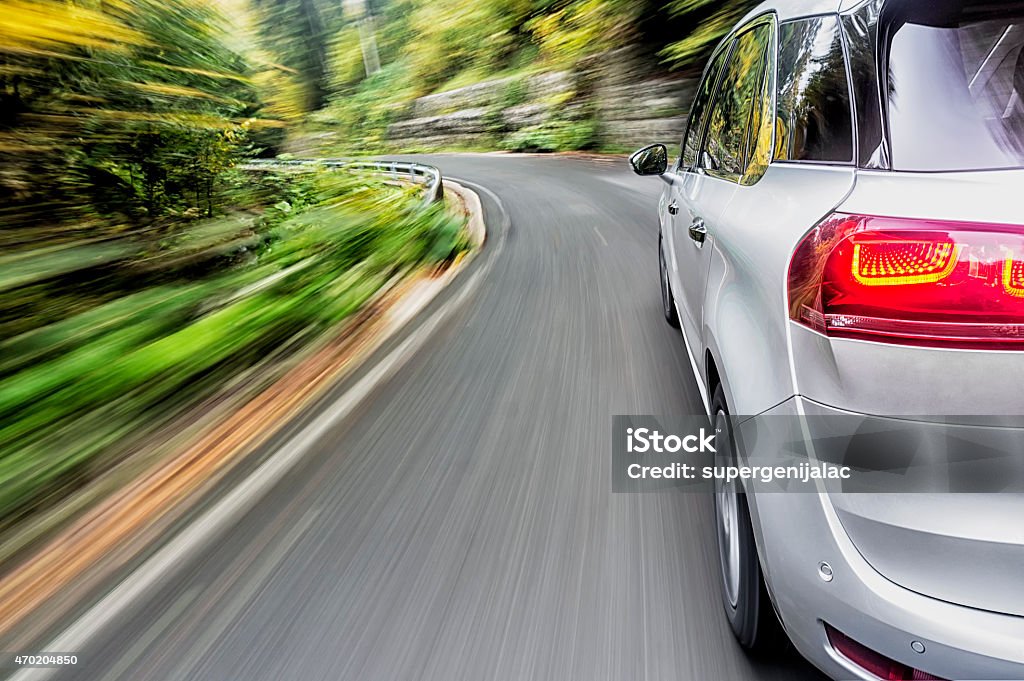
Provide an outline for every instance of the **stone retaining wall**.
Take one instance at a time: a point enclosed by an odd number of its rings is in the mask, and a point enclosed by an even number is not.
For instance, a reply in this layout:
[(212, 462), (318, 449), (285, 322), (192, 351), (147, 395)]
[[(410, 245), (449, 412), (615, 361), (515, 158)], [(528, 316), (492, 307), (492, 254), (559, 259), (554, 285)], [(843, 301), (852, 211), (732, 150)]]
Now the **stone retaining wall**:
[(496, 79), (418, 98), (410, 105), (408, 117), (392, 124), (388, 130), (388, 139), (399, 146), (417, 148), (472, 145), (481, 146), (493, 145), (519, 131), (557, 121), (589, 119), (596, 124), (596, 144), (605, 147), (633, 148), (656, 142), (678, 147), (685, 125), (685, 117), (694, 89), (694, 80), (665, 73), (629, 47), (588, 58), (571, 71), (557, 71)]

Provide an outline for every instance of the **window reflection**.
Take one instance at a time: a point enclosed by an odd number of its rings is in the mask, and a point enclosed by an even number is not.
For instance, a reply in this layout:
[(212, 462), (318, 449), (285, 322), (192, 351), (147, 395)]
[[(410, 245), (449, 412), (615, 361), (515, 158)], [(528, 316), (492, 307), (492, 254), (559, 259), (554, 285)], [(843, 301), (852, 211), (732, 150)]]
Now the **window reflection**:
[(725, 59), (729, 55), (731, 46), (726, 46), (716, 54), (711, 66), (707, 69), (691, 108), (689, 127), (686, 134), (682, 157), (682, 168), (691, 169), (697, 165), (697, 155), (709, 105), (712, 96)]
[(771, 37), (771, 25), (763, 24), (739, 36), (722, 79), (710, 116), (704, 150), (704, 166), (709, 175), (738, 182), (745, 172), (748, 132), (755, 100), (762, 84)]
[(1003, 17), (963, 21), (963, 17), (938, 16), (927, 11), (918, 11), (896, 23), (889, 51), (889, 74), (888, 111), (893, 167), (899, 170), (943, 170), (1012, 168), (1024, 165), (1024, 25), (1020, 17)]
[(780, 160), (848, 163), (853, 161), (853, 137), (852, 116), (845, 60), (838, 18), (834, 16), (824, 16), (784, 23), (780, 28), (779, 85), (775, 157)]

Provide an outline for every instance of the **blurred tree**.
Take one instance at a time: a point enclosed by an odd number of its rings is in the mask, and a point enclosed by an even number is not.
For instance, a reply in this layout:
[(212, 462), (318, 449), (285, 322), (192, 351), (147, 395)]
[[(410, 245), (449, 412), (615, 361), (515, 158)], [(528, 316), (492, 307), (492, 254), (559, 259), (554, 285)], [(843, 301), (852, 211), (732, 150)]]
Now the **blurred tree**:
[(262, 46), (282, 66), (296, 78), (304, 92), (303, 109), (308, 112), (322, 107), (325, 103), (328, 84), (328, 68), (329, 26), (337, 23), (341, 9), (341, 1), (328, 2), (324, 0), (251, 0), (258, 17), (257, 24), (258, 38)]
[[(366, 5), (375, 18), (382, 65), (401, 63), (409, 70), (409, 84), (416, 94), (424, 94), (450, 84), (464, 84), (506, 72), (541, 67), (564, 68), (593, 53), (630, 45), (659, 56), (673, 68), (699, 68), (715, 43), (758, 0), (474, 0), (374, 0)], [(366, 78), (366, 68), (356, 69), (357, 62), (365, 62), (352, 13), (341, 29), (334, 33), (328, 63), (330, 92), (344, 95)], [(253, 0), (265, 3), (286, 0)]]
[(6, 152), (0, 162), (0, 194), (6, 215), (5, 229), (23, 223), (37, 226), (37, 213), (44, 211), (55, 229), (63, 218), (80, 220), (112, 214), (154, 218), (165, 211), (201, 205), (206, 212), (213, 212), (215, 179), (247, 146), (247, 131), (259, 127), (260, 102), (245, 59), (227, 46), (225, 24), (215, 6), (202, 2), (161, 2), (157, 0), (123, 0), (97, 3), (92, 10), (64, 2), (41, 0), (7, 0), (0, 16), (0, 88), (5, 104), (0, 130), (0, 147)]
[(667, 4), (667, 9), (671, 15), (682, 21), (685, 27), (685, 37), (666, 46), (661, 54), (668, 63), (676, 67), (687, 67), (697, 65), (702, 65), (709, 53), (741, 17), (758, 4), (760, 0), (670, 0)]
[(559, 3), (550, 1), (538, 3), (525, 27), (540, 46), (542, 55), (552, 62), (560, 64), (570, 64), (580, 57), (590, 53), (622, 46), (626, 43), (640, 39), (639, 23), (652, 9), (647, 3), (636, 0), (581, 0)]

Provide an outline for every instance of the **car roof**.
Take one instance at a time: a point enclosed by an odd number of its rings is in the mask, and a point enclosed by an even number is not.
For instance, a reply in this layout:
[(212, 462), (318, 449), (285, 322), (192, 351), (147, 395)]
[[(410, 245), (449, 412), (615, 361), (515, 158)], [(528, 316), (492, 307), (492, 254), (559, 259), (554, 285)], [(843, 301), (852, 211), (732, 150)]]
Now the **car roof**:
[(748, 13), (738, 25), (741, 25), (760, 14), (774, 10), (780, 22), (805, 16), (838, 12), (843, 0), (767, 0)]

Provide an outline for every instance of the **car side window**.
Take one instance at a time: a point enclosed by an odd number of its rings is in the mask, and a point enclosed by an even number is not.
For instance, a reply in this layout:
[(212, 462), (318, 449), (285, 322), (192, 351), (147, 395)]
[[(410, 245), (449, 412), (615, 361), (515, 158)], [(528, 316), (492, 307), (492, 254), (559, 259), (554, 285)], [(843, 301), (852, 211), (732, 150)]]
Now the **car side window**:
[(726, 45), (713, 56), (713, 60), (706, 70), (693, 101), (690, 112), (688, 128), (685, 136), (681, 161), (681, 169), (692, 169), (697, 165), (698, 153), (702, 133), (707, 117), (708, 107), (724, 62), (730, 51), (731, 45)]
[(835, 15), (826, 15), (783, 23), (780, 27), (775, 159), (786, 161), (853, 163), (853, 127), (849, 85), (839, 21)]
[[(756, 148), (748, 143), (755, 105), (763, 88), (771, 44), (772, 28), (770, 24), (760, 24), (738, 37), (712, 106), (700, 164), (709, 175), (739, 183), (745, 175), (748, 156), (752, 156)], [(759, 114), (756, 123), (760, 130), (763, 116)]]

